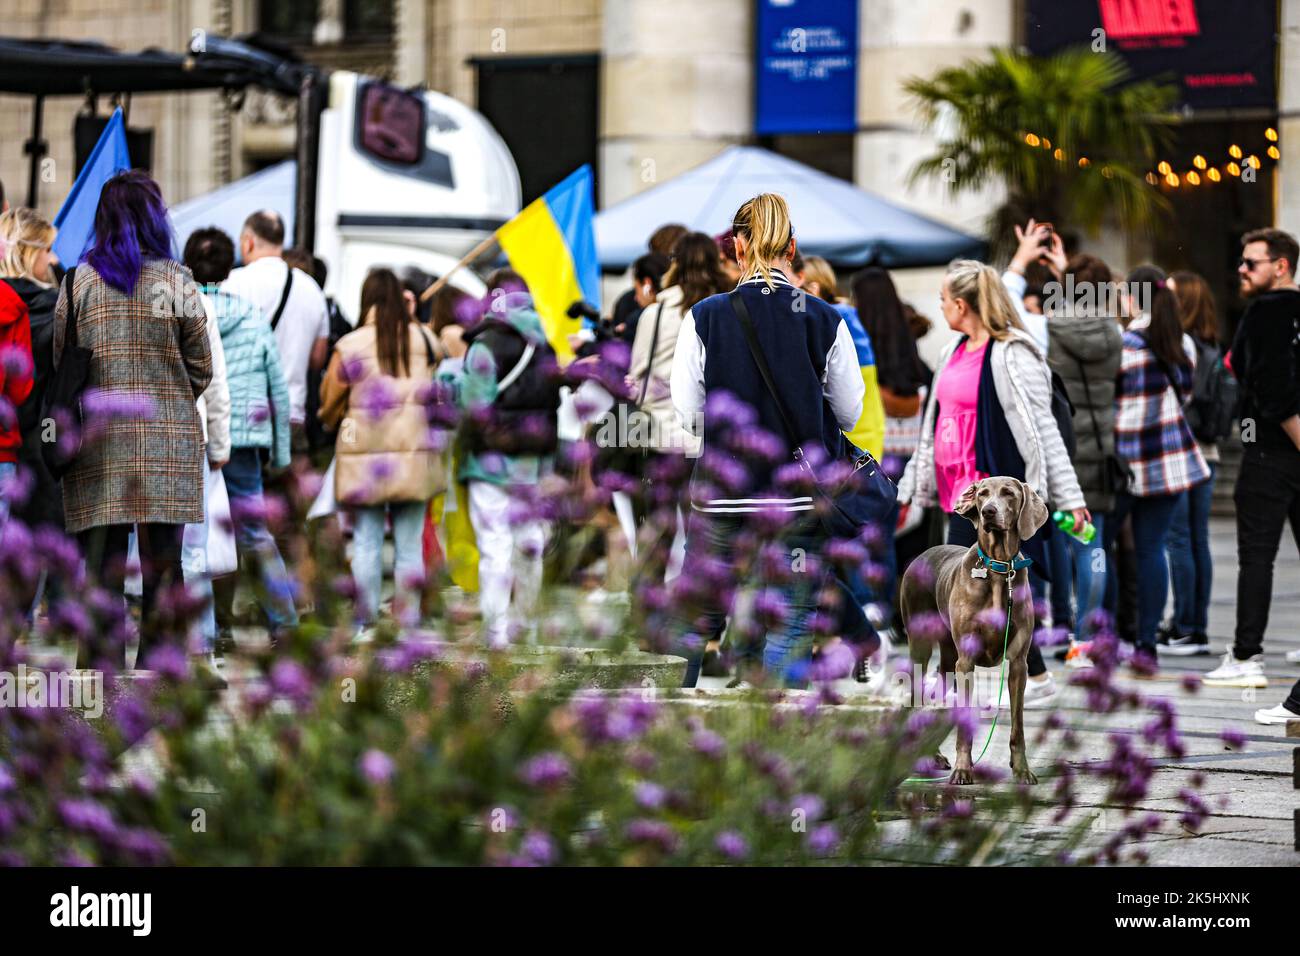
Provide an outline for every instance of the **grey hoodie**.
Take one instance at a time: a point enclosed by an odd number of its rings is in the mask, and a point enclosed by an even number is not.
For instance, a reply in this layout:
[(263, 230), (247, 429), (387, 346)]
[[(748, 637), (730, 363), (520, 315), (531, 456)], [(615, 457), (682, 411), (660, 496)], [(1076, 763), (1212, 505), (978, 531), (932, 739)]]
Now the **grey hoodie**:
[(1106, 513), (1114, 508), (1114, 497), (1102, 492), (1105, 457), (1114, 451), (1115, 389), (1122, 353), (1122, 336), (1114, 317), (1104, 315), (1067, 317), (1054, 315), (1047, 323), (1049, 340), (1048, 364), (1063, 380), (1074, 408), (1073, 423), (1076, 438), (1075, 471), (1089, 509), (1095, 513)]

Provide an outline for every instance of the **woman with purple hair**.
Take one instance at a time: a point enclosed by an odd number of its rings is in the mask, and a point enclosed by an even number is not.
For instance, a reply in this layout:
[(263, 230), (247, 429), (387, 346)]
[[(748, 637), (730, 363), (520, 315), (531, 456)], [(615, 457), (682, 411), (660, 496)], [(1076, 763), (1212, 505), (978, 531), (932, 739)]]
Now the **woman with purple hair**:
[[(118, 174), (103, 186), (94, 222), (94, 240), (70, 279), (63, 283), (55, 310), (54, 361), (57, 368), (64, 349), (69, 308), (73, 310), (77, 344), (93, 352), (83, 398), (84, 427), (81, 446), (62, 484), (67, 531), (78, 536), (91, 580), (121, 600), (130, 532), (137, 532), (143, 584), (140, 643), (135, 666), (147, 665), (166, 637), (160, 622), (168, 616), (160, 596), (169, 588), (183, 586), (181, 558), (183, 525), (204, 521), (203, 438), (196, 402), (212, 378), (212, 360), (203, 305), (189, 270), (176, 261), (173, 236), (159, 187), (145, 172), (134, 170)], [(96, 626), (80, 646), (77, 667), (125, 667), (124, 604), (121, 617)]]

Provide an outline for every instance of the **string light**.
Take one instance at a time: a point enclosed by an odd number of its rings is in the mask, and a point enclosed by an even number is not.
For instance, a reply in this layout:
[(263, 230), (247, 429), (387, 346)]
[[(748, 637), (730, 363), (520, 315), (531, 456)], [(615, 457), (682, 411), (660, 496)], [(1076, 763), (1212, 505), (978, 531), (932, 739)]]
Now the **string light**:
[[(1192, 187), (1202, 184), (1202, 177), (1212, 183), (1220, 182), (1224, 176), (1219, 169), (1209, 165), (1205, 155), (1198, 153), (1191, 158), (1191, 168), (1181, 177), (1174, 171), (1170, 162), (1161, 159), (1154, 171), (1147, 172), (1144, 178), (1152, 186), (1160, 185), (1162, 179), (1168, 186), (1177, 188), (1183, 180)], [(1254, 169), (1261, 169), (1260, 158), (1254, 154), (1245, 155), (1239, 144), (1229, 144), (1227, 151), (1232, 160), (1223, 167), (1227, 174), (1240, 177), (1242, 173), (1242, 167), (1237, 160)], [(1026, 131), (1024, 138), (1026, 145), (1051, 151), (1057, 162), (1066, 160), (1065, 151), (1059, 147), (1053, 149), (1050, 138)], [(1273, 144), (1279, 141), (1278, 131), (1271, 126), (1264, 130), (1264, 138)], [(1281, 155), (1278, 146), (1270, 144), (1264, 152), (1271, 160), (1278, 161)], [(1077, 165), (1081, 170), (1092, 167), (1092, 162), (1086, 155), (1077, 159)], [(1114, 179), (1114, 170), (1108, 166), (1101, 166), (1101, 174), (1108, 179)]]

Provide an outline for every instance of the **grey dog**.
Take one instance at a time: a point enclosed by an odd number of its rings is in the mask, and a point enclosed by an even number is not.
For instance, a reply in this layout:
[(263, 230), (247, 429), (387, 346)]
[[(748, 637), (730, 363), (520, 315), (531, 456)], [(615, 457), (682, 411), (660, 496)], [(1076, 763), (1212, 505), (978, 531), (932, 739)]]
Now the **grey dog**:
[[(995, 667), (1001, 665), (1005, 638), (1011, 713), (1010, 764), (1015, 780), (1027, 784), (1038, 783), (1028, 764), (1023, 723), (1023, 703), (1027, 677), (1027, 658), (1033, 635), (1035, 618), (1028, 586), (1028, 567), (1016, 567), (1021, 541), (1028, 539), (1047, 521), (1048, 511), (1040, 496), (1023, 481), (1006, 477), (989, 477), (973, 483), (963, 493), (954, 511), (972, 521), (979, 532), (977, 546), (942, 545), (930, 548), (909, 566), (900, 585), (900, 609), (908, 635), (910, 656), (923, 681), (932, 649), (937, 642), (940, 654), (939, 672), (946, 677), (957, 671), (968, 687), (972, 684), (974, 666)], [(973, 784), (971, 734), (959, 727), (955, 765), (950, 778), (952, 784)], [(924, 612), (938, 613), (945, 629), (936, 642), (913, 633), (912, 620)], [(953, 637), (976, 636), (980, 649), (969, 655)], [(1006, 633), (1008, 599), (1013, 596), (1009, 640)], [(941, 753), (936, 759), (943, 769), (951, 767)]]

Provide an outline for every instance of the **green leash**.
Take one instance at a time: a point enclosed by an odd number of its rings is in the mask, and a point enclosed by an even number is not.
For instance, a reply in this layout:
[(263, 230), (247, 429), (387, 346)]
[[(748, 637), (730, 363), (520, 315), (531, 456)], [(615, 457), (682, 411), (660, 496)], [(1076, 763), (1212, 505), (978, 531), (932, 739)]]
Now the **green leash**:
[[(1013, 595), (1012, 574), (1007, 574), (1008, 590), (1008, 603), (1007, 620), (1004, 635), (1004, 645), (1001, 665), (997, 706), (989, 733), (979, 757), (975, 759), (972, 765), (979, 764), (987, 752), (997, 725), (1005, 679), (1007, 659), (1007, 649), (1009, 645), (1009, 636), (1014, 602)], [(908, 777), (902, 783), (942, 782), (949, 779), (951, 775), (927, 778), (921, 777)]]

